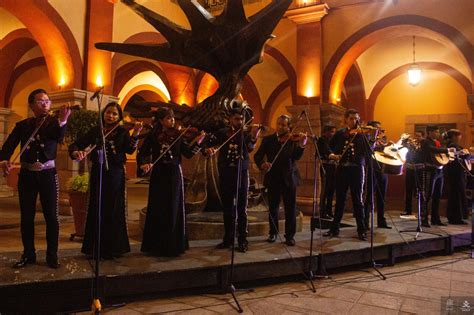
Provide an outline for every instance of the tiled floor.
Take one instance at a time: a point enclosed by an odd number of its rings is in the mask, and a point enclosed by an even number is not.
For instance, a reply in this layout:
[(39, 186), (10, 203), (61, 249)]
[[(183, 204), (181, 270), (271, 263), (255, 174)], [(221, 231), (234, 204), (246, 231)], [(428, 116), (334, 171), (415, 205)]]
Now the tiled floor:
[[(460, 252), (450, 256), (437, 256), (401, 263), (391, 267), (384, 267), (382, 271), (388, 280), (382, 280), (370, 269), (333, 274), (327, 279), (315, 281), (317, 292), (313, 293), (308, 282), (292, 282), (256, 287), (254, 292), (236, 294), (245, 314), (317, 314), (321, 313), (340, 314), (367, 314), (371, 315), (388, 314), (443, 314), (442, 309), (442, 297), (469, 297), (473, 307), (470, 312), (463, 312), (458, 314), (474, 314), (474, 261), (467, 252)], [(104, 309), (105, 314), (237, 314), (234, 302), (231, 295), (214, 295), (208, 294), (151, 300), (131, 303), (117, 309)]]

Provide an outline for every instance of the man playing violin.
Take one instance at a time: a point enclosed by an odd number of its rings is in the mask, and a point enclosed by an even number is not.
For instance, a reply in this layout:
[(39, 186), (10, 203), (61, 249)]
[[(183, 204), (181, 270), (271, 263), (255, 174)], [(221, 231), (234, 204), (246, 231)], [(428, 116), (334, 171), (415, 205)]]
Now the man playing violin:
[(18, 180), (18, 188), (21, 216), (21, 233), (24, 250), (20, 260), (15, 263), (13, 267), (20, 268), (36, 262), (36, 255), (34, 241), (34, 220), (36, 209), (36, 201), (39, 193), (43, 213), (46, 223), (46, 236), (47, 242), (46, 263), (51, 268), (59, 268), (59, 264), (57, 255), (59, 231), (58, 207), (59, 185), (58, 178), (55, 166), (55, 161), (58, 143), (63, 139), (67, 121), (71, 112), (70, 108), (66, 107), (58, 111), (58, 116), (49, 116), (51, 102), (46, 91), (42, 89), (36, 89), (28, 95), (28, 104), (35, 117), (25, 119), (17, 123), (5, 142), (0, 152), (0, 162), (4, 176), (8, 175), (12, 167), (9, 161), (16, 147), (21, 143), (22, 149), (38, 126), (42, 124), (32, 141), (28, 145), (20, 157), (21, 167)]
[(358, 238), (361, 240), (367, 240), (366, 230), (364, 216), (363, 193), (363, 186), (365, 177), (366, 153), (368, 149), (363, 134), (358, 133), (358, 128), (360, 119), (359, 112), (354, 109), (347, 109), (344, 115), (346, 127), (337, 131), (330, 143), (331, 148), (333, 153), (328, 157), (339, 161), (336, 171), (336, 198), (335, 215), (330, 230), (323, 235), (333, 237), (339, 235), (339, 230), (344, 211), (347, 190), (350, 189), (351, 193), (354, 213), (357, 224)]
[(270, 233), (267, 241), (271, 243), (276, 241), (279, 228), (279, 207), (281, 196), (283, 199), (285, 214), (285, 244), (289, 246), (295, 246), (294, 236), (296, 232), (296, 188), (299, 183), (299, 174), (296, 165), (296, 161), (302, 157), (307, 141), (307, 136), (304, 134), (298, 134), (290, 135), (291, 127), (291, 118), (286, 115), (282, 115), (277, 118), (277, 133), (264, 137), (260, 146), (254, 156), (255, 164), (265, 173), (264, 178), (264, 185), (268, 191)]
[[(385, 200), (388, 183), (388, 175), (383, 172), (380, 164), (374, 159), (372, 159), (372, 176), (368, 172), (365, 206), (365, 224), (367, 229), (369, 229), (369, 220), (371, 213), (371, 206), (374, 197), (376, 201), (377, 215), (377, 227), (379, 228), (392, 229), (387, 223), (384, 215), (385, 211)], [(381, 127), (381, 122), (377, 121), (369, 121), (367, 125), (378, 129), (377, 137), (373, 143), (373, 147), (374, 151), (383, 152), (384, 149), (388, 144), (385, 134), (385, 132)]]
[[(225, 230), (222, 242), (216, 248), (229, 248), (233, 245), (235, 226), (235, 220), (237, 220), (237, 227), (238, 249), (241, 253), (248, 251), (247, 230), (247, 200), (249, 185), (249, 153), (253, 151), (260, 128), (254, 128), (250, 131), (244, 131), (242, 140), (240, 129), (244, 123), (244, 102), (239, 100), (232, 100), (229, 119), (229, 126), (219, 130), (216, 134), (215, 144), (221, 146), (218, 158), (218, 164), (220, 191), (223, 209), (224, 228)], [(240, 185), (237, 187), (238, 171), (238, 167), (240, 161)], [(216, 149), (208, 148), (206, 154), (214, 154)], [(238, 200), (235, 199), (238, 192)], [(237, 209), (233, 206), (235, 202)]]
[(430, 223), (428, 222), (429, 212), (428, 206), (430, 201), (432, 202), (431, 207), (431, 225), (445, 226), (446, 224), (441, 221), (439, 211), (439, 205), (444, 183), (443, 166), (436, 164), (433, 155), (441, 153), (448, 154), (448, 151), (455, 151), (454, 148), (447, 149), (447, 148), (441, 146), (440, 137), (440, 131), (438, 126), (434, 125), (430, 125), (426, 127), (427, 138), (422, 142), (421, 147), (425, 169), (424, 183), (425, 193), (425, 200), (423, 200), (423, 209), (422, 226), (426, 227), (430, 227)]

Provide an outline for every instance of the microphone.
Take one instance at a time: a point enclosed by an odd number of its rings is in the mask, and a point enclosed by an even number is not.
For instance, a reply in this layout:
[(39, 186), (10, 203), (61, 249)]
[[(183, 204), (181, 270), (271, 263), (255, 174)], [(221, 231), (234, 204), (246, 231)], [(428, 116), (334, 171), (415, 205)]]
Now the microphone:
[(92, 101), (99, 96), (99, 95), (104, 88), (104, 86), (100, 86), (102, 87), (98, 88), (90, 98), (91, 102)]

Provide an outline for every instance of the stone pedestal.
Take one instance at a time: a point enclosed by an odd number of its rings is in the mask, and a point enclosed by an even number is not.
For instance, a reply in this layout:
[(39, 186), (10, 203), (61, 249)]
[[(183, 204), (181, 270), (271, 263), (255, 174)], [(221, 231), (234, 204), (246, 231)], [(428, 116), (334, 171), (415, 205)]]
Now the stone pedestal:
[[(83, 109), (94, 110), (98, 110), (97, 100), (95, 99), (91, 101), (90, 98), (94, 92), (77, 89), (72, 89), (68, 90), (61, 90), (52, 92), (48, 94), (50, 98), (53, 103), (53, 107), (64, 105), (68, 103), (71, 105), (81, 105)], [(119, 98), (111, 95), (103, 95), (102, 102), (101, 106), (104, 107), (107, 103), (112, 102), (118, 102)]]
[[(8, 117), (11, 113), (11, 110), (7, 108), (0, 108), (0, 144), (3, 144), (6, 139), (8, 135), (8, 127), (7, 125), (8, 121)], [(0, 176), (0, 198), (3, 197), (10, 197), (14, 195), (13, 189), (7, 185), (6, 180), (3, 176)]]
[(322, 126), (328, 125), (332, 125), (336, 127), (336, 128), (340, 128), (343, 127), (344, 123), (344, 114), (346, 109), (343, 107), (339, 105), (329, 104), (331, 103), (321, 104), (320, 114), (321, 116), (321, 122)]

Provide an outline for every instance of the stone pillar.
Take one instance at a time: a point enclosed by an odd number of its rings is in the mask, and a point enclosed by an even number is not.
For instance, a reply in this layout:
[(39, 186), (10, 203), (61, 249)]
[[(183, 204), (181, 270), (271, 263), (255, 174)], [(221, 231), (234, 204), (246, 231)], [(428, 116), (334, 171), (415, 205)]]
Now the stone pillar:
[[(11, 114), (11, 110), (7, 108), (0, 108), (0, 144), (3, 144), (6, 139), (8, 135), (8, 116)], [(6, 182), (6, 178), (0, 175), (0, 198), (5, 197), (10, 197), (14, 195), (13, 189), (9, 186), (8, 186)]]
[[(67, 182), (70, 177), (78, 173), (79, 164), (70, 159), (67, 150), (67, 144), (62, 144), (58, 146), (56, 164), (60, 185), (60, 214), (70, 214), (71, 212), (69, 202), (69, 197), (67, 193)], [(71, 105), (81, 105), (83, 109), (93, 110), (98, 111), (98, 106), (96, 100), (91, 101), (90, 98), (94, 92), (92, 92), (76, 89), (71, 89), (69, 90), (61, 90), (49, 93), (49, 97), (53, 103), (53, 108), (69, 103)], [(104, 95), (102, 99), (102, 108), (109, 102), (118, 101), (117, 97), (109, 95)]]
[(346, 109), (340, 105), (336, 105), (328, 103), (325, 103), (321, 105), (321, 122), (322, 126), (328, 125), (332, 125), (336, 127), (337, 128), (343, 127), (344, 123), (344, 113)]
[[(315, 135), (319, 135), (321, 131), (321, 118), (320, 111), (322, 71), (321, 67), (322, 49), (322, 43), (321, 20), (328, 12), (329, 7), (325, 3), (321, 4), (297, 6), (287, 11), (285, 16), (292, 21), (297, 24), (297, 45), (296, 49), (298, 58), (296, 67), (297, 77), (297, 92), (295, 104), (286, 108), (294, 117), (299, 117), (300, 113), (304, 110), (308, 119), (303, 115), (302, 119), (298, 124), (299, 127), (294, 131), (309, 131), (308, 122)], [(310, 138), (308, 144), (302, 159), (298, 162), (298, 166), (301, 176), (301, 185), (298, 189), (298, 198), (297, 203), (299, 208), (306, 214), (311, 214), (312, 210), (312, 206), (314, 185), (314, 173), (315, 167), (320, 168), (316, 165), (315, 158), (315, 149)], [(319, 179), (318, 178), (317, 184), (320, 188)], [(319, 188), (316, 195), (319, 196)]]

